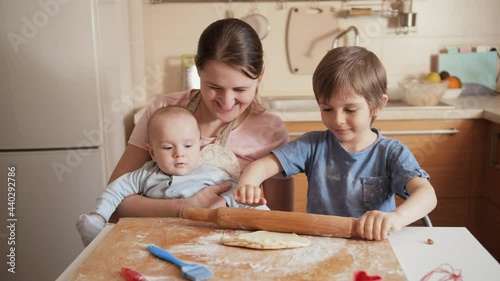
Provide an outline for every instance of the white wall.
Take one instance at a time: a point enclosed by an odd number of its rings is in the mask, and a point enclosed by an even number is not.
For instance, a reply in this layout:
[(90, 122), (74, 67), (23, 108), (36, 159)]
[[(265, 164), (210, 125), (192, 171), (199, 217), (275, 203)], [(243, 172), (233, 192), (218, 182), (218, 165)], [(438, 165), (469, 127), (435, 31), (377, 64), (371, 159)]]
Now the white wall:
[[(375, 17), (362, 17), (337, 20), (342, 29), (354, 24), (361, 32), (361, 45), (375, 52), (383, 62), (387, 70), (390, 88), (397, 87), (397, 81), (408, 75), (417, 75), (431, 70), (431, 56), (436, 54), (446, 46), (483, 45), (491, 45), (500, 48), (500, 0), (414, 0), (413, 11), (417, 13), (417, 31), (406, 35), (396, 35), (394, 28), (387, 28), (387, 19)], [(130, 10), (131, 18), (131, 25), (140, 36), (131, 36), (142, 38), (141, 52), (133, 52), (133, 68), (145, 70), (133, 80), (134, 85), (144, 84), (144, 80), (149, 80), (147, 87), (148, 97), (142, 101), (140, 93), (136, 95), (137, 106), (141, 106), (154, 95), (173, 92), (181, 89), (181, 73), (180, 58), (181, 54), (195, 52), (198, 38), (204, 28), (213, 21), (223, 18), (226, 7), (225, 1), (208, 3), (176, 3), (150, 4), (148, 0), (143, 0), (142, 4)], [(266, 58), (266, 71), (262, 86), (261, 95), (295, 95), (312, 93), (311, 79), (312, 75), (298, 75), (290, 73), (286, 57), (285, 33), (289, 9), (296, 6), (307, 7), (309, 2), (289, 2), (280, 10), (276, 1), (258, 3), (258, 11), (268, 18), (272, 29), (263, 42)], [(252, 7), (253, 1), (246, 3), (232, 3), (234, 16), (240, 18), (246, 15)], [(319, 5), (336, 7), (338, 12), (345, 3), (340, 1), (321, 1)], [(375, 1), (354, 1), (358, 3), (373, 2)], [(135, 40), (134, 45), (141, 44)], [(141, 25), (142, 29), (136, 27)]]

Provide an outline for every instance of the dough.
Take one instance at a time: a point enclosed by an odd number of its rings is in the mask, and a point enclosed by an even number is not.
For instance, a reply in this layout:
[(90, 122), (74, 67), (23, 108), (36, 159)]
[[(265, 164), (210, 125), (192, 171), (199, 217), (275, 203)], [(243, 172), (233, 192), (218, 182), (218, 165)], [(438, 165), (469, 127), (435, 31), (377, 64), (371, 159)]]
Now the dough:
[(302, 237), (294, 233), (285, 233), (262, 231), (257, 231), (255, 232), (247, 233), (234, 237), (222, 237), (221, 240), (222, 244), (230, 246), (234, 246), (250, 248), (257, 249), (281, 249), (302, 247), (310, 245), (310, 240)]

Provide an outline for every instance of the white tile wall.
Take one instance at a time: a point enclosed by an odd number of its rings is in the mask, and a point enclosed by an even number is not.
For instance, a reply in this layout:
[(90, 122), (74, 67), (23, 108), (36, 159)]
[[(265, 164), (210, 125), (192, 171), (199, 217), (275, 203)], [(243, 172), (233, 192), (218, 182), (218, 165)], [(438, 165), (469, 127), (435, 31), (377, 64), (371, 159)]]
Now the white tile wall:
[[(354, 24), (361, 32), (361, 45), (375, 52), (386, 66), (390, 87), (397, 87), (397, 81), (408, 75), (418, 75), (431, 70), (431, 57), (446, 46), (481, 45), (491, 45), (500, 49), (500, 0), (414, 0), (413, 11), (417, 13), (417, 31), (404, 35), (396, 35), (393, 28), (388, 28), (386, 19), (369, 17), (359, 18), (339, 19), (339, 25), (344, 28)], [(181, 74), (180, 57), (182, 53), (195, 53), (198, 37), (204, 28), (213, 21), (224, 17), (226, 2), (186, 4), (182, 3), (168, 3), (151, 5), (148, 0), (143, 0), (142, 7), (131, 9), (131, 24), (142, 28), (134, 28), (131, 32), (142, 32), (141, 36), (131, 35), (132, 38), (144, 38), (144, 53), (133, 52), (133, 67), (137, 69), (145, 69), (158, 67), (163, 71), (162, 84), (154, 89), (148, 89), (148, 94), (153, 95), (178, 91), (181, 86)], [(266, 57), (266, 71), (261, 90), (261, 95), (294, 95), (312, 93), (311, 79), (312, 75), (294, 75), (289, 70), (286, 56), (285, 35), (287, 18), (289, 9), (294, 6), (307, 6), (310, 2), (288, 2), (282, 10), (278, 9), (277, 1), (258, 3), (257, 7), (260, 13), (268, 18), (272, 28), (268, 37), (263, 40)], [(245, 16), (254, 5), (251, 0), (249, 3), (232, 3), (234, 15), (239, 18)], [(319, 4), (336, 7), (339, 11), (345, 3), (337, 1), (326, 1)], [(134, 83), (141, 83), (139, 77), (135, 77)], [(142, 15), (133, 17), (134, 13)]]

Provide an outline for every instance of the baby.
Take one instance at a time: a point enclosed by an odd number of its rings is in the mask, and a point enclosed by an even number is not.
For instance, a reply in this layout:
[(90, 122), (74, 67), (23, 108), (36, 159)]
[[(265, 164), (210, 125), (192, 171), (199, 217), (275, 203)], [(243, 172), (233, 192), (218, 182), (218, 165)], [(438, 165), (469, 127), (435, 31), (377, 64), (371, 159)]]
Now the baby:
[[(76, 225), (85, 247), (98, 235), (122, 200), (129, 195), (138, 194), (153, 198), (173, 199), (188, 198), (193, 196), (206, 187), (230, 181), (235, 189), (238, 183), (224, 171), (218, 168), (200, 163), (201, 156), (200, 145), (200, 132), (197, 121), (191, 112), (181, 106), (168, 106), (155, 111), (148, 124), (149, 150), (152, 159), (139, 169), (124, 175), (112, 182), (97, 200), (97, 208), (89, 214), (81, 214)], [(226, 205), (230, 207), (237, 207), (248, 208), (248, 206), (239, 204), (233, 199), (232, 189), (220, 195), (226, 200)], [(259, 208), (268, 210), (267, 205)], [(179, 217), (182, 205), (178, 213)]]

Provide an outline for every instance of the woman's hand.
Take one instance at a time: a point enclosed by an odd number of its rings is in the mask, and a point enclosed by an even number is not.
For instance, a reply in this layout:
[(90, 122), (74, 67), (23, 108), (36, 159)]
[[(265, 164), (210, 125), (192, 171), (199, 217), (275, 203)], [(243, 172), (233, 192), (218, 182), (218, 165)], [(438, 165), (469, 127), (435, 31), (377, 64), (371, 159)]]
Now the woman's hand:
[(222, 184), (213, 186), (209, 186), (203, 189), (192, 197), (193, 198), (186, 199), (186, 204), (182, 207), (203, 208), (213, 208), (226, 207), (226, 203), (223, 197), (219, 196), (219, 194), (229, 191), (232, 187), (232, 184), (229, 182), (227, 182)]
[(266, 199), (261, 197), (261, 191), (260, 187), (248, 184), (237, 187), (237, 191), (236, 189), (233, 194), (236, 202), (250, 206), (257, 206), (264, 205), (267, 203)]
[(385, 240), (391, 232), (400, 230), (404, 226), (401, 224), (402, 219), (398, 213), (392, 212), (384, 212), (375, 210), (373, 211), (369, 211), (359, 218), (357, 225), (357, 231), (361, 238), (364, 238), (370, 240)]

